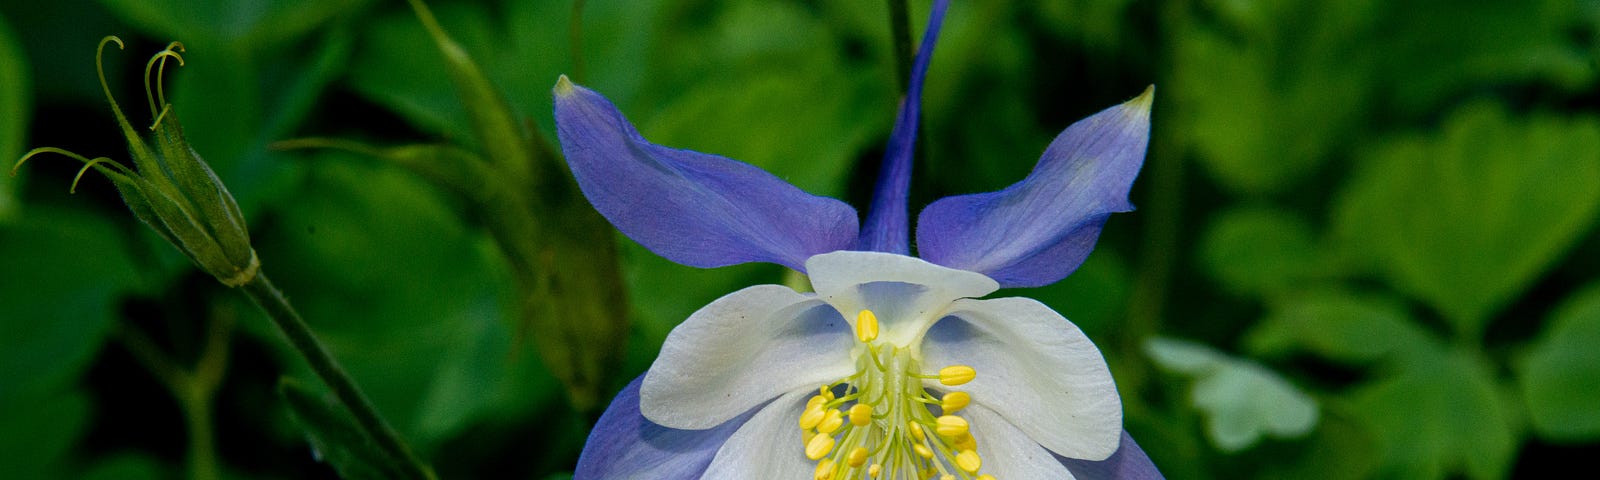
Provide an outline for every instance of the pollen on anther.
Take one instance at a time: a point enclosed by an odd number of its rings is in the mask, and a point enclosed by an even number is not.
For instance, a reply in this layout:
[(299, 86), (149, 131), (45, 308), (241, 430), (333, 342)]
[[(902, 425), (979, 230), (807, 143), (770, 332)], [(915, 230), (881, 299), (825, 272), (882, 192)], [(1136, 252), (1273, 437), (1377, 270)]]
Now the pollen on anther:
[(817, 460), (821, 459), (831, 451), (835, 443), (835, 439), (827, 435), (818, 435), (807, 442), (805, 449), (806, 456), (812, 460)]
[(970, 404), (971, 399), (970, 394), (960, 391), (953, 391), (944, 395), (941, 400), (941, 408), (944, 414), (950, 414), (958, 411)]
[(981, 468), (982, 462), (981, 458), (976, 451), (971, 450), (967, 450), (959, 453), (956, 457), (955, 462), (958, 467), (969, 473), (975, 473)]
[(847, 457), (847, 464), (852, 467), (859, 467), (865, 464), (869, 454), (869, 450), (865, 447), (858, 446), (850, 451)]
[(976, 377), (976, 372), (972, 367), (963, 365), (953, 365), (945, 367), (940, 370), (938, 375), (940, 383), (947, 386), (958, 386), (972, 381)]
[(876, 339), (879, 334), (879, 323), (874, 313), (870, 310), (863, 310), (859, 312), (856, 324), (856, 333), (859, 340), (864, 343), (869, 343)]
[(866, 426), (871, 422), (873, 410), (871, 405), (863, 403), (858, 403), (849, 409), (849, 417), (850, 423), (856, 426)]
[(843, 414), (837, 409), (830, 409), (825, 414), (821, 421), (816, 427), (819, 432), (825, 434), (831, 434), (839, 429), (843, 423)]
[(881, 474), (882, 468), (880, 464), (873, 463), (875, 464), (870, 465), (867, 471), (869, 478), (877, 478)]
[(834, 463), (832, 459), (825, 459), (819, 462), (814, 472), (814, 478), (817, 480), (828, 480), (832, 478), (834, 467)]
[(944, 415), (936, 419), (936, 425), (935, 430), (940, 436), (954, 438), (967, 434), (969, 429), (969, 425), (967, 421), (961, 417), (950, 415)]

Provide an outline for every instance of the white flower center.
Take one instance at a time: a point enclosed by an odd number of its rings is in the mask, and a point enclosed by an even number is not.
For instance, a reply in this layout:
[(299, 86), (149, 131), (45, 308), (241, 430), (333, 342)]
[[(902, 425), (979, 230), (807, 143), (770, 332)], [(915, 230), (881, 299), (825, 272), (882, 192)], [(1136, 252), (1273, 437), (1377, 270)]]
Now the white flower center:
[(856, 323), (857, 344), (854, 350), (857, 372), (819, 388), (818, 394), (810, 398), (799, 420), (806, 457), (818, 461), (814, 476), (818, 480), (845, 479), (965, 479), (994, 480), (994, 476), (978, 474), (982, 465), (967, 420), (956, 414), (972, 400), (968, 392), (951, 390), (939, 396), (923, 387), (923, 379), (937, 379), (943, 386), (959, 386), (973, 379), (976, 373), (971, 367), (959, 365), (945, 367), (932, 374), (920, 372), (921, 356), (917, 349), (878, 340), (879, 323), (873, 311), (861, 310)]

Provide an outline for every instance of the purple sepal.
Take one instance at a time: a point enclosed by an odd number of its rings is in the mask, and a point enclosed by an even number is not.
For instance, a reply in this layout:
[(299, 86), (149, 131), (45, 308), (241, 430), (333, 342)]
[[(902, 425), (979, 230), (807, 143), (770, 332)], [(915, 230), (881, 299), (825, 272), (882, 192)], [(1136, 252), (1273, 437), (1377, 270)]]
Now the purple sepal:
[(1110, 457), (1101, 461), (1090, 461), (1057, 457), (1059, 461), (1071, 471), (1077, 480), (1164, 480), (1164, 477), (1142, 449), (1125, 430), (1122, 434), (1119, 449)]
[(607, 98), (561, 78), (555, 89), (555, 115), (561, 147), (583, 193), (595, 208), (623, 233), (660, 256), (681, 264), (705, 268), (752, 262), (772, 262), (803, 271), (804, 260), (814, 255), (853, 247), (859, 223), (854, 209), (841, 201), (809, 194), (755, 166), (719, 156), (659, 146), (646, 141)]
[(706, 430), (679, 430), (656, 425), (641, 415), (639, 389), (643, 376), (639, 376), (619, 393), (596, 424), (586, 442), (574, 473), (574, 480), (595, 480), (625, 478), (644, 478), (668, 480), (697, 479), (704, 473), (722, 444), (759, 409), (754, 409), (719, 426)]
[(931, 8), (928, 24), (914, 60), (906, 96), (902, 100), (885, 154), (868, 213), (862, 227), (857, 249), (909, 255), (909, 230), (907, 206), (914, 153), (920, 121), (920, 107), (923, 85), (949, 0), (936, 0)]
[(1069, 127), (1053, 141), (1028, 177), (1002, 190), (994, 192), (947, 197), (930, 204), (919, 216), (916, 238), (920, 257), (937, 264), (982, 273), (1009, 287), (1031, 287), (1052, 284), (1074, 271), (1092, 250), (1102, 226), (1111, 213), (1129, 211), (1128, 192), (1144, 160), (1149, 134), (1149, 109), (1154, 87), (1138, 98), (1100, 112)]

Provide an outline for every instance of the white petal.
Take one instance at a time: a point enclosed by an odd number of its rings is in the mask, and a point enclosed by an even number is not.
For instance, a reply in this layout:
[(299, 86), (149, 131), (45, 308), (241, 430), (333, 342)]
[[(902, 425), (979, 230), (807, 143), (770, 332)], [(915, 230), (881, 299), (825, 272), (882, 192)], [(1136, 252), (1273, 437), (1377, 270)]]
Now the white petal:
[[(1108, 368), (1098, 349), (1078, 328), (1045, 305), (1027, 298), (1005, 298), (986, 300), (960, 300), (951, 306), (949, 315), (933, 326), (924, 339), (924, 371), (961, 363), (973, 367), (978, 374), (972, 382), (952, 389), (969, 391), (973, 403), (987, 406), (1014, 424), (1040, 445), (1064, 457), (1092, 460), (1107, 459), (1118, 447), (1121, 433), (1122, 415), (1120, 400)], [(936, 382), (929, 387), (940, 388)]]
[(875, 313), (881, 324), (880, 338), (898, 345), (909, 345), (941, 316), (950, 303), (960, 298), (981, 297), (998, 289), (998, 282), (980, 274), (936, 265), (917, 258), (880, 252), (840, 251), (813, 256), (805, 263), (813, 286), (819, 297), (834, 307), (853, 325), (860, 310), (869, 309)]
[(640, 391), (642, 415), (659, 425), (681, 429), (709, 429), (781, 394), (806, 387), (814, 389), (855, 371), (849, 353), (855, 339), (838, 313), (813, 296), (799, 293), (779, 285), (759, 285), (725, 295), (693, 314), (669, 334), (655, 363), (646, 374)]
[(993, 475), (997, 478), (1012, 480), (1074, 480), (1074, 475), (1053, 455), (1000, 415), (980, 405), (972, 405), (962, 412), (969, 422), (971, 432), (978, 444), (978, 452), (983, 461), (980, 473)]
[(706, 479), (755, 479), (759, 478), (788, 479), (810, 478), (817, 463), (806, 458), (802, 441), (802, 432), (795, 423), (804, 409), (807, 398), (815, 392), (808, 390), (798, 390), (784, 395), (766, 406), (734, 433), (717, 453), (702, 477)]

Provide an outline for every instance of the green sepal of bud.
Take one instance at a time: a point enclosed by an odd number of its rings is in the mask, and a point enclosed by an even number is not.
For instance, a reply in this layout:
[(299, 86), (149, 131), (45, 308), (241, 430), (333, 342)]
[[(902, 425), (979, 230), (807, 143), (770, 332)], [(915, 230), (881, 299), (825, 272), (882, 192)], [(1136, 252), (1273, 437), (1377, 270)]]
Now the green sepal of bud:
[(15, 164), (12, 174), (27, 160), (40, 153), (57, 153), (85, 163), (73, 183), (73, 191), (84, 173), (92, 167), (112, 181), (124, 202), (137, 217), (223, 284), (234, 287), (250, 282), (259, 270), (259, 262), (251, 246), (244, 218), (236, 202), (217, 176), (186, 141), (174, 110), (166, 100), (160, 81), (167, 62), (176, 61), (181, 67), (183, 46), (175, 41), (149, 59), (145, 71), (146, 96), (154, 120), (150, 127), (155, 141), (153, 149), (137, 132), (111, 94), (105, 79), (102, 58), (104, 46), (111, 42), (122, 48), (124, 43), (114, 35), (101, 40), (96, 56), (97, 74), (118, 124), (128, 143), (136, 170), (104, 157), (92, 159), (61, 149), (46, 147), (33, 149)]

